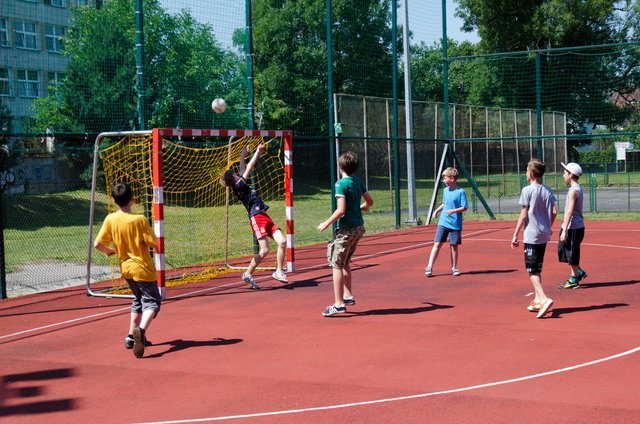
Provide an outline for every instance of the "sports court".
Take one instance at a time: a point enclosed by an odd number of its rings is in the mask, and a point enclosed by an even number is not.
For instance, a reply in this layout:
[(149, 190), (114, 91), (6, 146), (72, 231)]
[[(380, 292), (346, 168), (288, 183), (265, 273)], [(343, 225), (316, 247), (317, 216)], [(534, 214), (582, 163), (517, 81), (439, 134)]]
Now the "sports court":
[(237, 274), (229, 274), (212, 281), (167, 289), (169, 298), (147, 336), (153, 343), (139, 360), (121, 344), (128, 324), (129, 300), (87, 297), (84, 286), (1, 301), (0, 368), (0, 422), (209, 422), (284, 423), (339, 422), (372, 423), (475, 422), (634, 423), (640, 421), (640, 339), (638, 331), (640, 295), (635, 264), (640, 246), (640, 223), (609, 221), (588, 222), (582, 264), (589, 275), (578, 290), (555, 289), (567, 277), (566, 265), (557, 263), (554, 241), (547, 250), (542, 284), (554, 300), (553, 311), (540, 320), (527, 310), (531, 285), (523, 269), (522, 251), (509, 248), (514, 222), (466, 222), (460, 254), (461, 277), (450, 276), (448, 252), (444, 248), (429, 279), (423, 275), (435, 225), (364, 237), (354, 258), (354, 293), (358, 302), (344, 314), (325, 319), (320, 313), (332, 300), (331, 271), (326, 265), (324, 244), (298, 249), (297, 271), (290, 274), (287, 286), (269, 278), (269, 273), (258, 274), (261, 291), (250, 291)]

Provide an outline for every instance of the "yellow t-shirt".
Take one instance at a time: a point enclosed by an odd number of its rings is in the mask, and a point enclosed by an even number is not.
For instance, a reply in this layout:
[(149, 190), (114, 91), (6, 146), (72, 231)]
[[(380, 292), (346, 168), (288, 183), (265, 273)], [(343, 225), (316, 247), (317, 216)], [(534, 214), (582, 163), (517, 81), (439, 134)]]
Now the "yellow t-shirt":
[(146, 220), (144, 216), (117, 211), (107, 216), (96, 238), (97, 242), (109, 246), (112, 242), (119, 259), (122, 277), (128, 279), (144, 282), (156, 281), (156, 272), (153, 260), (148, 249), (157, 247), (157, 241), (152, 229)]

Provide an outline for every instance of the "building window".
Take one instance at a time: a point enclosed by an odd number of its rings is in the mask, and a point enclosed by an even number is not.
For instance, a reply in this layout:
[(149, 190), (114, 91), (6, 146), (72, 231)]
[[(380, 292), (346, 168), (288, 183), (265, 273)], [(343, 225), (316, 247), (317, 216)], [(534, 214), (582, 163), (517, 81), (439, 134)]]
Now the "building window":
[(50, 0), (50, 2), (51, 6), (62, 7), (64, 7), (64, 0)]
[(16, 47), (20, 48), (36, 50), (38, 48), (37, 39), (37, 28), (35, 23), (24, 21), (14, 21), (14, 28), (16, 36)]
[(65, 28), (61, 26), (50, 25), (46, 25), (45, 30), (46, 47), (48, 52), (54, 52), (58, 53), (62, 51), (63, 45), (63, 39), (65, 31)]
[(7, 19), (5, 18), (0, 18), (0, 46), (6, 47), (9, 46), (9, 32), (8, 28)]
[(77, 0), (77, 5), (80, 6), (87, 5), (88, 3), (88, 1), (86, 0)]
[(5, 96), (10, 96), (11, 94), (11, 84), (10, 73), (8, 69), (6, 68), (0, 68), (0, 95)]
[(49, 81), (49, 87), (58, 90), (62, 87), (62, 81), (64, 78), (64, 73), (60, 72), (50, 72), (48, 73)]
[(32, 98), (39, 97), (39, 90), (40, 84), (39, 80), (38, 71), (32, 70), (21, 70), (17, 70), (18, 92), (19, 97), (25, 97)]

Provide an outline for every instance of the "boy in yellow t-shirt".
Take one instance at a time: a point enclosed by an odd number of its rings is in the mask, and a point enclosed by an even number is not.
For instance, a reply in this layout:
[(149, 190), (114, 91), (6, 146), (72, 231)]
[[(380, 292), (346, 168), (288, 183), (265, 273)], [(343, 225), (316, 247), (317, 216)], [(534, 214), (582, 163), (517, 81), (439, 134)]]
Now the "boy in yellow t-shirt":
[(143, 216), (132, 213), (133, 197), (130, 187), (124, 182), (115, 185), (112, 191), (112, 197), (121, 210), (107, 216), (96, 238), (94, 245), (96, 249), (110, 256), (117, 253), (122, 276), (126, 281), (134, 296), (132, 303), (129, 333), (125, 339), (125, 347), (133, 350), (134, 355), (138, 358), (142, 357), (146, 346), (150, 345), (146, 338), (146, 331), (160, 310), (161, 296), (156, 283), (156, 272), (154, 263), (149, 252), (149, 248), (156, 248), (157, 241), (152, 228)]

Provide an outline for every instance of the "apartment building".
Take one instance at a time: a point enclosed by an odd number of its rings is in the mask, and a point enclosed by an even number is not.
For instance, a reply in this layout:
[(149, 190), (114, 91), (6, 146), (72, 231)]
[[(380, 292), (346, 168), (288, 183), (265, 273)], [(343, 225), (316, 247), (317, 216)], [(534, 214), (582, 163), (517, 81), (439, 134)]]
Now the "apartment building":
[(33, 114), (33, 106), (35, 99), (48, 95), (52, 88), (61, 84), (68, 59), (62, 54), (65, 33), (69, 27), (72, 7), (95, 6), (97, 0), (0, 0), (0, 101), (7, 107), (12, 118), (12, 132), (19, 133), (27, 131), (29, 119)]

